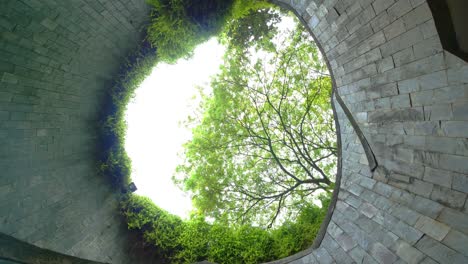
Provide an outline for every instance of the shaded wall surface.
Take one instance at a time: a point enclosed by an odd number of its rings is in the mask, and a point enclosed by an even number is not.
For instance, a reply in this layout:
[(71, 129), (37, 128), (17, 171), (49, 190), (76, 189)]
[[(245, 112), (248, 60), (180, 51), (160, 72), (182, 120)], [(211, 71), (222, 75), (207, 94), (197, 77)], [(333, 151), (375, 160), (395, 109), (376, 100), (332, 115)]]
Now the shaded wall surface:
[(1, 0), (0, 5), (0, 212), (0, 232), (37, 246), (70, 255), (103, 262), (116, 263), (135, 263), (125, 258), (132, 245), (128, 245), (126, 227), (118, 213), (118, 201), (114, 191), (97, 171), (96, 146), (97, 134), (97, 120), (105, 90), (109, 88), (127, 54), (135, 49), (141, 37), (141, 26), (148, 17), (149, 9), (144, 0), (23, 0)]
[(443, 50), (434, 23), (432, 14), (425, 0), (359, 0), (353, 1), (321, 0), (307, 1), (281, 1), (291, 6), (306, 22), (322, 48), (333, 72), (337, 91), (365, 136), (376, 159), (378, 166), (373, 173), (369, 168), (367, 158), (353, 128), (342, 111), (338, 108), (341, 131), (343, 158), (342, 178), (338, 201), (324, 239), (320, 247), (307, 256), (297, 259), (294, 263), (468, 263), (468, 64), (457, 57)]
[[(306, 23), (322, 48), (330, 66), (339, 96), (345, 104), (336, 104), (341, 131), (343, 168), (339, 198), (324, 238), (319, 248), (288, 258), (291, 263), (468, 263), (468, 64), (442, 49), (431, 12), (425, 0), (277, 0), (294, 9)], [(96, 118), (103, 96), (125, 55), (136, 46), (139, 26), (149, 10), (142, 1), (51, 1), (8, 1), (0, 1), (0, 79), (0, 231), (32, 244), (74, 256), (113, 263), (130, 263), (124, 238), (125, 228), (117, 216), (115, 196), (105, 181), (96, 176), (95, 159)], [(356, 132), (342, 109), (347, 109), (368, 143), (378, 165), (374, 171), (370, 170), (369, 161)]]

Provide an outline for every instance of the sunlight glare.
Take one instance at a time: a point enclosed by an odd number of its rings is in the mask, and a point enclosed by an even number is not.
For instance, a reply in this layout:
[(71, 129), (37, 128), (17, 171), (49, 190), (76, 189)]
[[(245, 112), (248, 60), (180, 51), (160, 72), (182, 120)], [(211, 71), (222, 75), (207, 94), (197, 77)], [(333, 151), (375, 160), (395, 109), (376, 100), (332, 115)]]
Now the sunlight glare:
[(187, 218), (192, 208), (191, 198), (172, 183), (171, 177), (175, 170), (178, 160), (177, 153), (182, 149), (182, 144), (191, 138), (191, 131), (179, 125), (179, 122), (183, 121), (194, 112), (196, 102), (191, 98), (197, 94), (196, 85), (206, 85), (212, 75), (216, 74), (222, 61), (225, 48), (214, 38), (197, 47), (193, 57), (188, 60), (181, 60), (175, 65), (159, 64), (136, 91), (136, 96), (128, 106), (126, 114), (126, 121), (128, 125), (125, 148), (132, 161), (132, 178), (138, 189), (136, 193), (151, 198), (156, 205), (183, 218)]

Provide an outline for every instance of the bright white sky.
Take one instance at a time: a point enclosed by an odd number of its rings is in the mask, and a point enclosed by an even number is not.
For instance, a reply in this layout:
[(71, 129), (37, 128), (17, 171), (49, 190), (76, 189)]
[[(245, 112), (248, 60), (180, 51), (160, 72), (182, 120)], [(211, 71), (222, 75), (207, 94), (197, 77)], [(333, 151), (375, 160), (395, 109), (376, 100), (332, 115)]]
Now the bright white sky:
[(172, 213), (187, 218), (192, 207), (191, 199), (173, 184), (171, 178), (175, 171), (178, 159), (177, 155), (182, 149), (182, 144), (191, 138), (191, 132), (178, 124), (194, 112), (196, 101), (190, 99), (199, 92), (194, 88), (198, 85), (208, 84), (211, 76), (217, 73), (224, 54), (224, 48), (214, 38), (196, 48), (194, 56), (188, 60), (181, 60), (175, 65), (159, 64), (137, 90), (135, 98), (128, 106), (126, 114), (126, 119), (128, 126), (125, 148), (132, 161), (133, 172), (131, 177), (138, 189), (136, 193), (151, 198), (160, 207)]
[[(182, 144), (191, 139), (191, 131), (184, 127), (179, 125), (180, 121), (185, 121), (188, 116), (193, 114), (198, 102), (192, 99), (198, 92), (195, 87), (205, 84), (209, 88), (210, 76), (217, 73), (225, 51), (224, 47), (214, 38), (196, 48), (194, 55), (190, 60), (181, 60), (175, 65), (159, 64), (136, 91), (135, 99), (129, 104), (126, 114), (126, 119), (128, 126), (125, 145), (126, 150), (132, 161), (133, 172), (131, 177), (138, 189), (136, 193), (150, 198), (160, 207), (183, 218), (188, 218), (192, 205), (190, 197), (174, 185), (171, 178), (175, 171), (178, 161), (178, 154), (182, 149)], [(282, 30), (292, 29), (295, 25), (291, 17), (283, 17), (282, 22), (277, 26)]]

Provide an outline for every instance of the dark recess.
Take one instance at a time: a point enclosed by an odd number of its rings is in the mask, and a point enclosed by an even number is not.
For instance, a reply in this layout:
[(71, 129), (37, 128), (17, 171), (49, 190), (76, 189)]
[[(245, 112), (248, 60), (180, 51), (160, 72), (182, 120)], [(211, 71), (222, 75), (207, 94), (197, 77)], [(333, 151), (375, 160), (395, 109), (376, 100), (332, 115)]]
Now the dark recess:
[(468, 1), (464, 0), (428, 0), (427, 2), (431, 10), (435, 23), (436, 28), (440, 38), (440, 40), (444, 49), (449, 52), (468, 62), (468, 15)]

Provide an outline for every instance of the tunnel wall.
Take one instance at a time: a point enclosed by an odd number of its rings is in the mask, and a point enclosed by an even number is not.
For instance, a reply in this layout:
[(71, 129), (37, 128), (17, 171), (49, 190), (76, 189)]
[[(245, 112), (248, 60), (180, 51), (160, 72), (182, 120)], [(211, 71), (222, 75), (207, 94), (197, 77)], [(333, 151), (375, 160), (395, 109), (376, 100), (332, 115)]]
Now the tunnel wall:
[[(442, 49), (431, 13), (425, 0), (277, 0), (290, 7), (305, 21), (325, 55), (332, 73), (337, 94), (336, 101), (342, 146), (342, 179), (337, 202), (329, 225), (319, 247), (277, 262), (313, 263), (468, 263), (468, 95), (468, 64)], [(95, 164), (96, 120), (103, 97), (126, 54), (136, 47), (139, 27), (149, 11), (143, 1), (77, 0), (14, 1), (8, 0), (0, 3), (0, 26), (1, 30), (0, 59), (0, 231), (32, 244), (74, 256), (113, 263), (130, 263), (124, 238), (126, 228), (117, 215), (116, 196), (103, 179), (98, 176)], [(371, 171), (369, 154), (376, 158), (377, 168)], [(361, 131), (370, 149), (363, 148), (363, 141), (358, 136)]]
[(125, 58), (130, 52), (135, 50), (141, 37), (141, 26), (148, 17), (149, 9), (144, 0), (2, 0), (0, 5), (0, 228), (1, 232), (32, 244), (66, 254), (109, 263), (135, 263), (125, 258), (128, 251), (126, 224), (119, 218), (117, 194), (97, 170), (97, 120), (105, 90), (109, 88)]
[(375, 170), (371, 171), (368, 158), (356, 133), (339, 104), (337, 108), (341, 132), (343, 159), (341, 186), (333, 216), (320, 247), (306, 256), (298, 254), (293, 263), (468, 263), (468, 257), (468, 89), (468, 64), (457, 57), (443, 50), (434, 23), (433, 17), (426, 1), (416, 0), (339, 1), (335, 0), (291, 1), (278, 1), (288, 5), (305, 21), (325, 54), (334, 77), (337, 94), (345, 103), (341, 106), (349, 109), (368, 143), (378, 165)]

